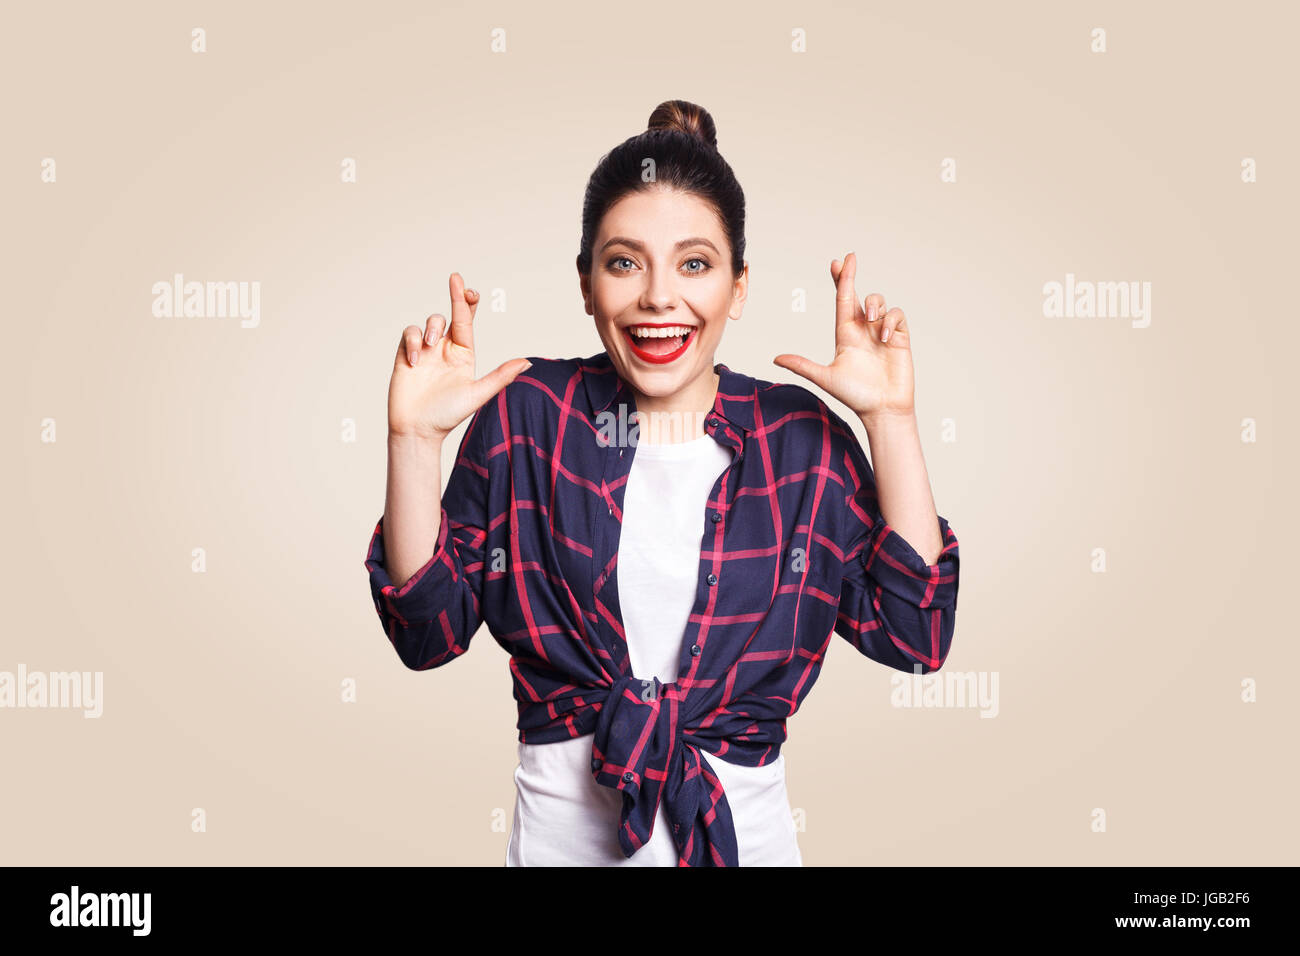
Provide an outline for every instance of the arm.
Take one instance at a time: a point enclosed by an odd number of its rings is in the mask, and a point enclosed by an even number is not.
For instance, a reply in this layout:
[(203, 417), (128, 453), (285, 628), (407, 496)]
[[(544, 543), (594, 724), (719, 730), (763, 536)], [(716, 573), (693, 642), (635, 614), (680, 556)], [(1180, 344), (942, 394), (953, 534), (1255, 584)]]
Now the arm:
[(388, 526), (385, 568), (393, 582), (407, 583), (427, 561), (437, 544), (442, 521), (440, 499), (427, 493), (427, 489), (440, 489), (443, 439), (439, 437), (423, 439), (413, 435), (389, 434), (388, 441), (388, 463), (384, 517)]
[(812, 380), (855, 412), (866, 427), (873, 458), (880, 465), (879, 486), (857, 438), (845, 422), (823, 407), (831, 422), (833, 464), (840, 470), (846, 497), (842, 525), (848, 529), (844, 550), (840, 605), (834, 629), (867, 656), (890, 667), (910, 671), (917, 665), (923, 674), (940, 668), (948, 653), (955, 621), (958, 571), (957, 541), (946, 521), (936, 514), (916, 427), (910, 328), (901, 308), (886, 309), (883, 295), (874, 292), (860, 302), (855, 291), (856, 255), (850, 252), (843, 261), (831, 261), (831, 277), (836, 286), (835, 354), (829, 366), (789, 352), (776, 356), (774, 363)]
[(934, 564), (946, 543), (940, 527), (922, 451), (916, 416), (912, 415), (860, 415), (866, 432), (872, 461), (876, 462), (875, 479), (880, 512), (895, 532), (912, 544), (928, 565)]
[(914, 421), (864, 421), (878, 472), (874, 474), (858, 440), (842, 421), (836, 420), (847, 437), (838, 453), (845, 472), (847, 540), (840, 607), (835, 630), (869, 658), (895, 669), (928, 673), (939, 669), (948, 655), (955, 626), (959, 563), (958, 542), (947, 521), (936, 513)]
[[(408, 668), (421, 670), (442, 665), (463, 653), (482, 622), (483, 551), (490, 521), (487, 449), (491, 447), (487, 433), (497, 411), (487, 404), (531, 363), (525, 359), (509, 360), (481, 378), (474, 378), (473, 321), (480, 295), (466, 288), (458, 272), (449, 277), (452, 319), (449, 327), (441, 314), (429, 315), (423, 331), (415, 325), (405, 328), (395, 357), (388, 398), (388, 469), (385, 511), (373, 533), (365, 563), (376, 610), (394, 648)], [(470, 421), (462, 439), (447, 488), (439, 505), (440, 458), (446, 437), (468, 417)]]
[(481, 601), (484, 570), (483, 552), (489, 523), (487, 463), (483, 438), (490, 415), (481, 410), (474, 414), (462, 439), (445, 493), (439, 502), (441, 441), (394, 436), (389, 439), (386, 511), (375, 527), (365, 562), (376, 609), (388, 638), (406, 667), (420, 671), (445, 664), (467, 651), (470, 640), (483, 622)]

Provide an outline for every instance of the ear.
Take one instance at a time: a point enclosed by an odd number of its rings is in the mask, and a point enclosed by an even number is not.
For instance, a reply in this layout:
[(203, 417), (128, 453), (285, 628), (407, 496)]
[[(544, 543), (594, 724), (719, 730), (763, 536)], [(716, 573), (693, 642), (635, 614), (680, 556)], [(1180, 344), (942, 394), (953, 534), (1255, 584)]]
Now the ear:
[(575, 266), (577, 267), (580, 281), (580, 291), (584, 301), (585, 312), (589, 315), (594, 315), (591, 297), (591, 289), (590, 274), (583, 272), (579, 261), (575, 259)]
[(733, 298), (729, 317), (736, 320), (741, 319), (748, 292), (748, 285), (749, 265), (746, 260), (741, 272), (736, 278), (733, 285)]

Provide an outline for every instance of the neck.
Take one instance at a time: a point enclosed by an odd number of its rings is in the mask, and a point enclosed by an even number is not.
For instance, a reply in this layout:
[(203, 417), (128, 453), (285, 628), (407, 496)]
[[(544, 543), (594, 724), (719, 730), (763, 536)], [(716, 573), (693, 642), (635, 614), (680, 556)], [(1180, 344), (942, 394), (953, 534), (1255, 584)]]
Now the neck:
[(710, 367), (707, 374), (703, 375), (686, 387), (669, 396), (659, 397), (644, 395), (633, 388), (639, 420), (638, 440), (651, 444), (669, 444), (693, 440), (705, 434), (704, 421), (714, 407), (720, 380), (719, 374)]

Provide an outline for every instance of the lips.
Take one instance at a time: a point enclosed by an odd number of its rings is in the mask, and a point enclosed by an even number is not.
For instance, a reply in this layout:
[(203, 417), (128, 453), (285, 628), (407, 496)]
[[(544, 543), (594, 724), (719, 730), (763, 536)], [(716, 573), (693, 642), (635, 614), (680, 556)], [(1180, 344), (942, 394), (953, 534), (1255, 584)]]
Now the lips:
[[(685, 353), (698, 333), (698, 328), (680, 323), (638, 323), (633, 326), (626, 326), (621, 330), (625, 340), (636, 357), (651, 364), (666, 364), (676, 360)], [(688, 329), (680, 345), (668, 351), (651, 351), (651, 343), (664, 342), (665, 338), (650, 338), (633, 336), (631, 328), (646, 329), (666, 329), (679, 327)]]

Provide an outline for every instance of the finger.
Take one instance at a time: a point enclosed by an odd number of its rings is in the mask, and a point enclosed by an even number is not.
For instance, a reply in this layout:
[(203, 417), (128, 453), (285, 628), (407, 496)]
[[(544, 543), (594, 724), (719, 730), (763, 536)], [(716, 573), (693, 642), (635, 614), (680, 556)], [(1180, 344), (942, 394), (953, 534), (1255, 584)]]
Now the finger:
[(440, 314), (433, 314), (427, 319), (424, 340), (425, 344), (431, 346), (435, 345), (441, 337), (446, 324), (445, 318)]
[[(881, 342), (887, 342), (894, 333), (900, 331), (906, 334), (905, 317), (902, 310), (896, 307), (887, 312), (882, 318), (881, 337)], [(897, 337), (896, 341), (901, 339), (904, 337)]]
[(473, 313), (464, 295), (465, 289), (463, 278), (457, 273), (452, 273), (449, 279), (449, 288), (451, 300), (451, 319), (449, 337), (453, 343), (472, 350), (473, 346), (473, 338), (472, 327)]
[(480, 300), (480, 295), (476, 289), (466, 288), (465, 293), (466, 300), (469, 305), (471, 319), (475, 318), (477, 306)]
[(508, 360), (473, 383), (471, 387), (476, 410), (533, 364), (527, 359), (517, 358)]
[(418, 326), (410, 325), (404, 331), (401, 352), (409, 365), (414, 368), (418, 363), (421, 346), (421, 331)]
[(886, 310), (884, 296), (878, 293), (872, 293), (866, 297), (866, 316), (868, 321), (875, 321), (885, 314)]
[[(857, 299), (855, 288), (853, 294), (854, 318), (855, 322), (860, 322), (867, 316), (862, 301)], [(832, 277), (838, 284), (844, 264), (837, 260), (832, 263)], [(854, 276), (853, 274), (854, 286), (856, 282), (856, 263), (857, 265), (856, 253), (852, 253)]]
[(856, 254), (851, 252), (846, 257), (836, 279), (836, 325), (852, 322), (857, 317), (858, 307), (854, 283), (856, 272)]
[(782, 353), (773, 359), (774, 364), (787, 369), (813, 382), (828, 391), (826, 384), (829, 379), (829, 369), (825, 366), (814, 362), (802, 356), (788, 353)]

